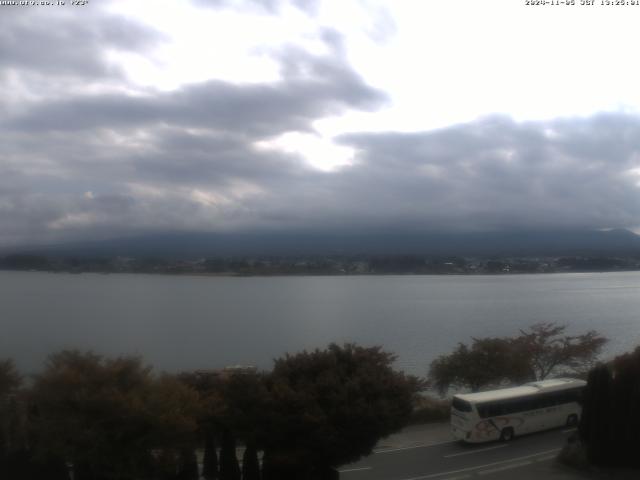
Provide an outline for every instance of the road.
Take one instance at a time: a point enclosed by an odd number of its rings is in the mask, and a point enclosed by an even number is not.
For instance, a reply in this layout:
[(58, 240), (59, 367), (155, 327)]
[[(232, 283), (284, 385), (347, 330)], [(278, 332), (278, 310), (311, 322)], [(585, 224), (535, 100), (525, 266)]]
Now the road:
[[(540, 478), (540, 473), (532, 472), (532, 467), (542, 467), (544, 463), (551, 464), (573, 429), (565, 428), (519, 437), (508, 443), (496, 442), (470, 445), (452, 441), (431, 443), (427, 440), (424, 444), (413, 445), (404, 447), (382, 449), (356, 463), (340, 468), (340, 480), (457, 480), (478, 478), (497, 479), (513, 478), (517, 475), (520, 480)], [(576, 478), (572, 475), (559, 475), (558, 478)], [(548, 478), (545, 473), (542, 478)]]

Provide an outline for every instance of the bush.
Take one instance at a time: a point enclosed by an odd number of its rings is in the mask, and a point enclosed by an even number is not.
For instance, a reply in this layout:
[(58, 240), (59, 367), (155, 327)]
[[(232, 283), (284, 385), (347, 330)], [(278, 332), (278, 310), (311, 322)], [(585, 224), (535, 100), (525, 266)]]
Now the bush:
[(444, 400), (438, 399), (425, 395), (419, 395), (416, 399), (413, 411), (409, 420), (409, 424), (419, 424), (445, 421), (449, 420), (451, 404), (449, 400)]

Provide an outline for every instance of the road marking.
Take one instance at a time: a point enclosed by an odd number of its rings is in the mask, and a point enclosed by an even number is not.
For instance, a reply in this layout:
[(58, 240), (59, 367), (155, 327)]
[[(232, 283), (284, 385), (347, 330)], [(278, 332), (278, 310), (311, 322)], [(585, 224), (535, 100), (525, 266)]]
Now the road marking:
[(438, 477), (476, 470), (494, 466), (511, 462), (523, 460), (542, 455), (546, 455), (552, 453), (557, 452), (561, 450), (561, 448), (557, 448), (555, 449), (549, 450), (525, 456), (517, 457), (502, 461), (494, 462), (488, 464), (465, 468), (451, 471), (432, 474), (416, 477), (407, 478), (402, 480), (426, 480), (426, 479)]
[(572, 432), (577, 430), (577, 428), (572, 428), (568, 429), (562, 430), (562, 433), (567, 433)]
[(506, 465), (507, 466), (498, 467), (478, 472), (480, 476), (481, 475), (485, 475), (498, 472), (507, 470), (524, 466), (529, 465), (533, 462), (530, 461), (525, 461), (517, 463)]
[(548, 455), (550, 456), (541, 457), (536, 459), (536, 462), (542, 462), (552, 460), (556, 458), (556, 455)]
[(480, 452), (502, 448), (509, 446), (509, 444), (502, 444), (495, 446), (482, 448), (480, 449), (475, 449), (470, 451), (457, 453), (443, 456), (444, 458), (448, 458), (466, 455), (472, 454)]
[(373, 468), (371, 467), (361, 467), (357, 468), (353, 468), (349, 469), (339, 470), (340, 473), (345, 473), (359, 471), (371, 470)]
[(457, 441), (449, 441), (447, 442), (436, 443), (426, 444), (419, 444), (411, 446), (379, 450), (374, 450), (373, 454), (380, 454), (406, 450), (420, 448), (424, 448), (442, 445), (457, 443)]
[(471, 478), (471, 475), (467, 475), (469, 474), (465, 475), (452, 477), (448, 477), (441, 480), (461, 480)]

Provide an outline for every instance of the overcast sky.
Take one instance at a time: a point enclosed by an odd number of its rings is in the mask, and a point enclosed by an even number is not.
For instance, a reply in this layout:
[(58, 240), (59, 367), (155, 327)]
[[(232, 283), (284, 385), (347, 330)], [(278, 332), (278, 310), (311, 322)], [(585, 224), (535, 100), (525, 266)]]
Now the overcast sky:
[(640, 68), (637, 63), (640, 6), (563, 6), (526, 6), (524, 0), (325, 0), (125, 0), (121, 1), (91, 0), (88, 6), (74, 6), (67, 0), (65, 5), (0, 7), (0, 245), (121, 236), (158, 231), (355, 231), (408, 228), (429, 231), (640, 227)]

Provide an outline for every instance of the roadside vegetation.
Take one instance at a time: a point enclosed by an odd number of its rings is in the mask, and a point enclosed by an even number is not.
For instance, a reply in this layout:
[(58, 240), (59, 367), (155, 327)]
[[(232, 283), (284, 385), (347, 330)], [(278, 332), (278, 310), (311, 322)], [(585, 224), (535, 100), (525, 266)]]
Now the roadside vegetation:
[[(452, 389), (476, 390), (566, 374), (586, 374), (607, 340), (595, 331), (575, 336), (566, 335), (566, 327), (544, 322), (530, 327), (514, 337), (473, 339), (470, 345), (460, 343), (452, 353), (432, 361), (428, 382), (392, 369), (395, 356), (378, 347), (366, 348), (349, 343), (277, 358), (271, 371), (261, 372), (251, 368), (183, 372), (173, 375), (155, 372), (138, 357), (109, 358), (92, 353), (69, 350), (51, 354), (39, 375), (24, 380), (11, 360), (0, 361), (0, 470), (13, 480), (44, 478), (52, 480), (73, 480), (198, 480), (200, 475), (207, 480), (337, 480), (337, 468), (370, 454), (377, 442), (408, 424), (447, 420), (451, 402), (424, 393), (429, 387), (443, 394)], [(598, 366), (590, 372), (583, 423), (580, 429), (585, 454), (592, 462), (636, 462), (631, 450), (616, 445), (638, 445), (638, 416), (632, 407), (639, 405), (640, 350), (618, 358), (609, 366)]]
[[(257, 480), (338, 479), (336, 468), (370, 453), (379, 439), (399, 430), (410, 420), (418, 393), (425, 386), (421, 380), (391, 369), (395, 357), (377, 347), (366, 348), (351, 344), (340, 346), (333, 344), (324, 349), (284, 356), (276, 361), (271, 372), (258, 372), (253, 370), (184, 372), (177, 375), (157, 374), (137, 357), (107, 358), (89, 352), (63, 351), (50, 356), (42, 372), (27, 386), (10, 360), (0, 361), (0, 471), (12, 480), (43, 478), (50, 480), (69, 480), (72, 469), (74, 480), (198, 480), (201, 462), (203, 477), (208, 480)], [(237, 446), (241, 446), (244, 453), (241, 465), (237, 457)], [(196, 452), (204, 452), (200, 462)]]
[(553, 376), (562, 376), (585, 377), (590, 368), (594, 365), (607, 339), (595, 331), (589, 331), (583, 334), (574, 336), (566, 334), (566, 326), (548, 322), (535, 324), (512, 337), (495, 337), (473, 338), (471, 344), (459, 343), (452, 353), (438, 357), (430, 364), (429, 379), (432, 387), (443, 395), (451, 389), (477, 391), (483, 389), (544, 379)]
[(560, 458), (566, 463), (582, 469), (603, 471), (612, 476), (619, 474), (633, 475), (628, 478), (636, 478), (640, 463), (638, 448), (640, 444), (640, 413), (638, 409), (640, 405), (640, 346), (632, 352), (623, 354), (606, 364), (599, 364), (589, 372), (587, 385), (584, 396), (582, 417), (577, 434), (562, 452)]

